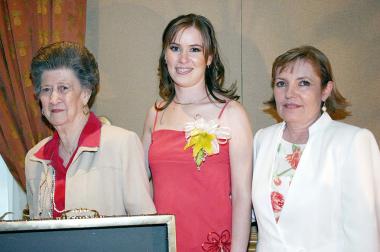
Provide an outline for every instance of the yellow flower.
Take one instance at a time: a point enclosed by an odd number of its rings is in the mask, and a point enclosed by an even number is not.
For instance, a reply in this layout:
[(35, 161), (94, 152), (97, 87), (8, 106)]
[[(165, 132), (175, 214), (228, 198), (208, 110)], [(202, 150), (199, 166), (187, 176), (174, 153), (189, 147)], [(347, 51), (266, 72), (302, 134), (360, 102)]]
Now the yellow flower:
[(216, 138), (215, 135), (205, 132), (197, 130), (193, 130), (195, 131), (199, 131), (199, 133), (193, 135), (187, 143), (184, 149), (188, 149), (186, 148), (193, 147), (193, 158), (194, 156), (195, 158), (199, 151), (203, 150), (207, 155), (211, 155), (213, 154), (212, 141)]
[[(192, 155), (199, 171), (200, 165), (204, 162), (206, 157), (219, 153), (219, 144), (225, 144), (230, 137), (229, 129), (225, 127), (219, 127), (218, 123), (214, 121), (205, 122), (205, 121), (202, 117), (194, 122), (187, 123), (185, 126), (185, 134), (187, 142), (183, 150), (185, 150), (191, 147), (194, 149)], [(218, 138), (220, 138), (221, 142)]]

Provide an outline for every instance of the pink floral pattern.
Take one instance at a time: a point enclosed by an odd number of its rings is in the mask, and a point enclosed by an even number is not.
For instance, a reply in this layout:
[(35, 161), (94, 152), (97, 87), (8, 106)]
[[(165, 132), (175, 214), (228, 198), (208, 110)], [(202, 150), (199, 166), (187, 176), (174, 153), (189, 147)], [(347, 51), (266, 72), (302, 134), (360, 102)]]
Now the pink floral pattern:
[(304, 149), (305, 145), (299, 145), (290, 143), (282, 140), (279, 145), (277, 150), (277, 154), (275, 162), (275, 167), (273, 171), (272, 180), (271, 186), (272, 190), (270, 197), (273, 211), (276, 222), (278, 222), (280, 215), (285, 203), (286, 196), (299, 163), (301, 158), (303, 149)]
[(286, 159), (289, 163), (292, 169), (296, 169), (297, 167), (302, 154), (301, 149), (299, 146), (295, 145), (292, 146), (293, 150), (293, 153), (286, 155)]
[(280, 177), (276, 177), (273, 179), (273, 183), (277, 186), (280, 186), (282, 182), (282, 181)]
[(214, 232), (210, 232), (207, 237), (207, 241), (202, 244), (202, 249), (203, 251), (212, 252), (230, 252), (231, 238), (230, 232), (228, 230), (224, 230), (220, 236), (218, 233)]
[(281, 211), (283, 207), (284, 203), (284, 197), (281, 193), (273, 191), (271, 194), (271, 199), (273, 211), (276, 212), (276, 213)]

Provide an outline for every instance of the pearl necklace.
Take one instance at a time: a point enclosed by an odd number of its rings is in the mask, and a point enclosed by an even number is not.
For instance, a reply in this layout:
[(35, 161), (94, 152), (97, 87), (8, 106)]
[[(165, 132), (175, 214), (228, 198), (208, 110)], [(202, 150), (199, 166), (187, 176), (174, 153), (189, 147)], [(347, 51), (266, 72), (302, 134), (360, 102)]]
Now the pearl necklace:
[[(53, 210), (61, 214), (65, 211), (67, 210), (65, 209), (61, 210), (57, 209), (55, 202), (55, 187), (56, 181), (55, 174), (55, 170), (53, 170), (53, 180), (51, 194), (51, 198)], [(53, 212), (52, 215), (53, 217)]]

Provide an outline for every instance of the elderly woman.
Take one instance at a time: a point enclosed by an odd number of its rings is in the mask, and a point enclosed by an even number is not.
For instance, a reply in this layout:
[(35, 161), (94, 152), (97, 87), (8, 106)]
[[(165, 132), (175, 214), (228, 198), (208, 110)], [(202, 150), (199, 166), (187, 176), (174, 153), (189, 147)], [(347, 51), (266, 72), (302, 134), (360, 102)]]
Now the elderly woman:
[(89, 110), (89, 101), (95, 96), (99, 80), (98, 67), (94, 57), (86, 48), (74, 43), (60, 42), (41, 48), (31, 62), (31, 75), (36, 94), (42, 107), (42, 113), (47, 120), (55, 130), (54, 135), (41, 141), (28, 152), (26, 159), (27, 196), (31, 218), (44, 218), (59, 217), (64, 211), (82, 208), (96, 210), (101, 215), (150, 214), (156, 211), (150, 195), (142, 145), (137, 135), (133, 132), (110, 125), (103, 125), (97, 117)]
[(334, 82), (331, 67), (328, 59), (322, 52), (311, 46), (304, 46), (287, 51), (275, 59), (272, 69), (272, 80), (273, 98), (267, 103), (276, 109), (283, 122), (258, 131), (254, 138), (254, 170), (252, 192), (253, 205), (258, 223), (259, 236), (257, 252), (282, 252), (308, 251), (313, 252), (353, 251), (379, 252), (380, 248), (379, 204), (380, 200), (380, 158), (379, 149), (373, 134), (368, 130), (332, 120), (330, 116), (339, 111), (344, 111), (347, 104), (346, 100), (339, 92)]

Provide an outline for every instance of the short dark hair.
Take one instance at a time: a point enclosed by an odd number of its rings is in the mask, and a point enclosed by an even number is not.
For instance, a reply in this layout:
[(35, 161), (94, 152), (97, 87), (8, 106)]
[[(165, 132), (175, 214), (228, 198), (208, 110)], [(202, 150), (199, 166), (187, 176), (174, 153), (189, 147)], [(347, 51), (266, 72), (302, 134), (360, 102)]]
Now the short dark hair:
[[(321, 80), (321, 86), (323, 90), (326, 87), (329, 81), (334, 81), (332, 69), (330, 62), (326, 55), (318, 49), (312, 46), (308, 45), (304, 45), (296, 48), (291, 49), (282, 54), (277, 57), (273, 63), (272, 68), (271, 84), (272, 90), (274, 87), (276, 76), (277, 71), (283, 71), (287, 67), (292, 64), (293, 64), (298, 60), (304, 60), (310, 63), (313, 67), (315, 72), (317, 73)], [(325, 102), (326, 107), (328, 112), (333, 118), (337, 119), (341, 119), (345, 117), (351, 113), (345, 109), (350, 105), (346, 98), (340, 93), (336, 85), (334, 85), (330, 95)], [(274, 95), (272, 95), (271, 99), (263, 103), (276, 110), (276, 105)]]
[(207, 91), (216, 100), (223, 103), (227, 101), (218, 97), (217, 97), (215, 93), (222, 95), (224, 97), (235, 100), (239, 99), (239, 96), (235, 94), (236, 92), (236, 84), (234, 84), (228, 89), (223, 88), (224, 82), (224, 67), (219, 54), (217, 42), (214, 29), (210, 21), (204, 16), (192, 14), (181, 15), (170, 21), (166, 27), (162, 36), (162, 49), (160, 57), (158, 70), (160, 79), (159, 88), (159, 92), (160, 96), (165, 102), (162, 107), (158, 107), (156, 103), (156, 109), (161, 110), (167, 107), (172, 101), (174, 99), (175, 93), (174, 83), (170, 76), (165, 60), (165, 51), (175, 38), (178, 33), (184, 29), (191, 27), (196, 28), (201, 34), (203, 41), (205, 60), (210, 56), (213, 58), (211, 64), (206, 68), (205, 79)]
[(99, 83), (99, 74), (98, 65), (93, 55), (86, 47), (73, 42), (63, 42), (65, 41), (51, 44), (41, 48), (33, 58), (31, 64), (31, 78), (34, 85), (35, 94), (39, 96), (41, 89), (41, 77), (44, 71), (65, 68), (72, 70), (78, 79), (82, 88), (85, 88), (91, 90), (91, 97), (90, 101), (92, 101), (97, 92)]

